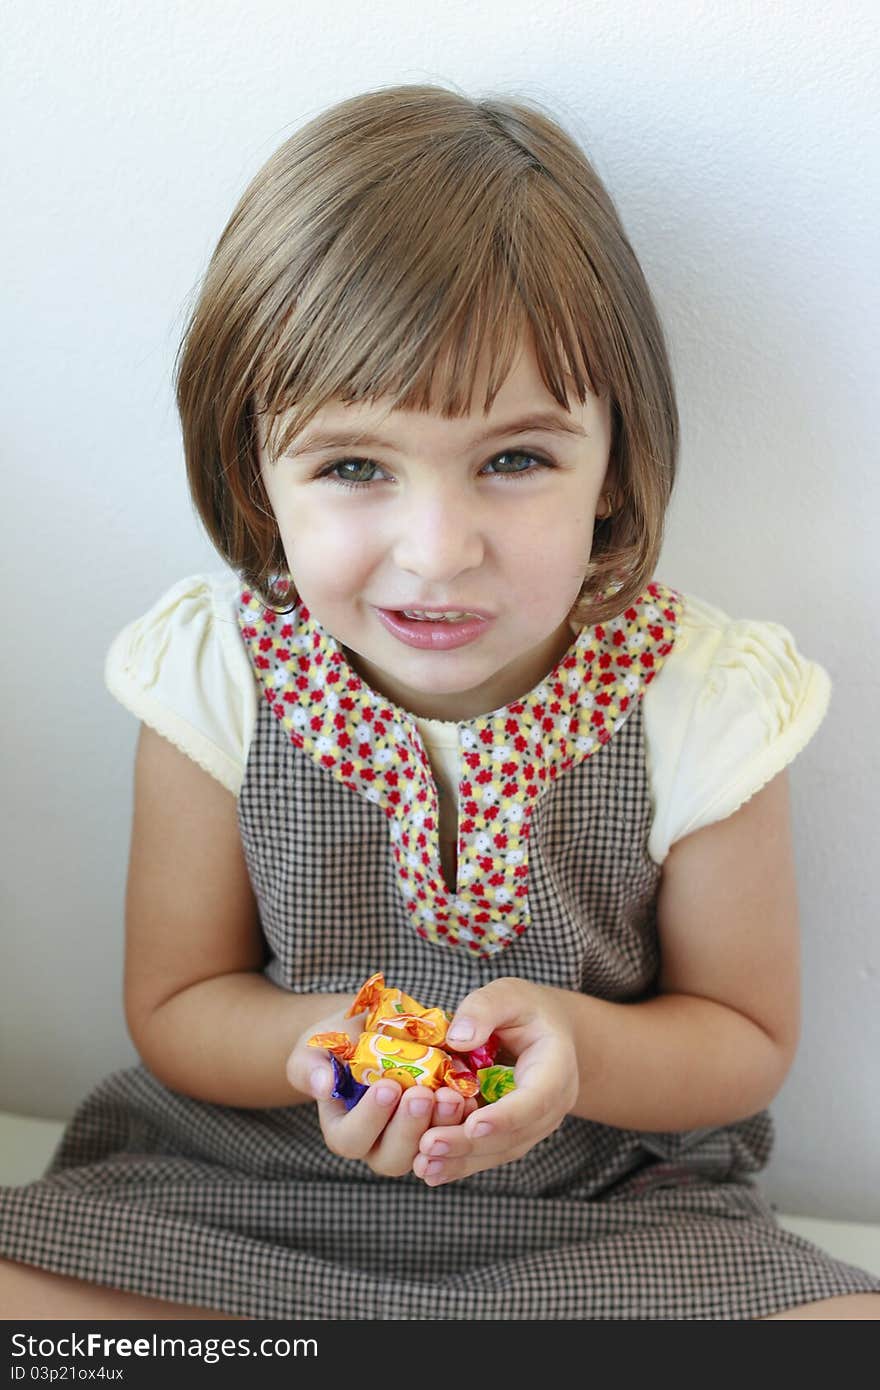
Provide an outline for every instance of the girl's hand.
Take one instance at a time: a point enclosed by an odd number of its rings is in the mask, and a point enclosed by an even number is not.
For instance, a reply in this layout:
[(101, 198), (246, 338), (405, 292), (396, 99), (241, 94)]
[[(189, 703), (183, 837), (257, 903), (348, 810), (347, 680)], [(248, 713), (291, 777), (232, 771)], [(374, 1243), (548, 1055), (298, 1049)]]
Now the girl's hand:
[(465, 1100), (455, 1091), (445, 1088), (434, 1091), (418, 1086), (407, 1088), (405, 1092), (396, 1081), (384, 1080), (370, 1085), (355, 1107), (347, 1112), (342, 1101), (329, 1098), (333, 1085), (333, 1072), (325, 1052), (307, 1045), (307, 1038), (319, 1032), (345, 1031), (354, 1039), (363, 1031), (363, 1018), (346, 1018), (344, 1008), (312, 1026), (301, 1036), (287, 1062), (287, 1077), (296, 1090), (315, 1096), (322, 1133), (329, 1149), (340, 1156), (363, 1160), (374, 1173), (383, 1176), (402, 1176), (410, 1172), (422, 1138), (432, 1124), (449, 1127), (452, 1131), (477, 1107), (474, 1099)]
[(511, 977), (498, 979), (466, 996), (457, 1009), (447, 1037), (447, 1048), (466, 1051), (486, 1041), (494, 1031), (505, 1051), (514, 1056), (516, 1089), (491, 1105), (482, 1105), (459, 1126), (429, 1128), (422, 1136), (412, 1170), (430, 1186), (434, 1187), (519, 1158), (558, 1127), (575, 1103), (579, 1088), (575, 1043), (563, 991)]

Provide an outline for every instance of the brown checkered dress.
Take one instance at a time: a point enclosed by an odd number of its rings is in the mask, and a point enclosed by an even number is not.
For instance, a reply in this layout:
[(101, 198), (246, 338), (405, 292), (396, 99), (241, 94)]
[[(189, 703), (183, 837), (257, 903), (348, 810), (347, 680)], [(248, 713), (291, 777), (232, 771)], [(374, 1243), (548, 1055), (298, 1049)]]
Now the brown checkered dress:
[[(385, 1179), (326, 1150), (312, 1105), (254, 1111), (209, 1104), (172, 1092), (139, 1065), (106, 1078), (79, 1107), (43, 1180), (0, 1193), (0, 1254), (85, 1280), (255, 1318), (466, 1319), (751, 1319), (816, 1299), (880, 1289), (880, 1281), (782, 1230), (752, 1177), (768, 1160), (773, 1134), (767, 1112), (724, 1128), (667, 1134), (621, 1130), (572, 1117), (518, 1161), (433, 1190), (414, 1177)], [(583, 632), (564, 663), (528, 698), (493, 718), (461, 725), (464, 772), (460, 795), (459, 883), (449, 892), (436, 869), (436, 790), (413, 722), (361, 685), (336, 647), (301, 610), (293, 623), (259, 617), (245, 594), (238, 617), (263, 694), (239, 800), (240, 828), (266, 940), (268, 976), (282, 989), (353, 993), (375, 969), (422, 1002), (452, 1009), (466, 992), (504, 974), (624, 1001), (650, 995), (658, 964), (655, 904), (661, 871), (646, 852), (651, 816), (640, 696), (673, 644), (681, 596), (656, 587), (616, 626)], [(654, 653), (603, 705), (605, 653)]]

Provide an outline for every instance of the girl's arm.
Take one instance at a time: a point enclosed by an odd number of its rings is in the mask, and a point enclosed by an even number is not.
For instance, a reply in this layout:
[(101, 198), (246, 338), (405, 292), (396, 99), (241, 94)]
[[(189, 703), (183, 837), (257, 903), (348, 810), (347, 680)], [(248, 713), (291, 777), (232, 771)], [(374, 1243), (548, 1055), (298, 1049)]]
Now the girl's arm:
[(622, 1127), (658, 1131), (700, 1128), (739, 1120), (762, 1110), (779, 1090), (795, 1056), (800, 1026), (800, 972), (797, 891), (791, 831), (788, 777), (784, 770), (729, 818), (687, 836), (672, 847), (664, 863), (657, 908), (661, 961), (657, 998), (627, 1006), (570, 994), (565, 1001), (574, 1032), (578, 1062), (579, 1091), (572, 1113)]
[(168, 1087), (199, 1099), (237, 1107), (287, 1106), (314, 1099), (293, 1088), (284, 1070), (290, 1051), (303, 1030), (353, 999), (338, 995), (297, 995), (280, 989), (263, 976), (263, 939), (239, 833), (235, 797), (188, 757), (148, 727), (142, 725), (136, 758), (134, 815), (126, 900), (125, 1008), (130, 1037), (147, 1066)]

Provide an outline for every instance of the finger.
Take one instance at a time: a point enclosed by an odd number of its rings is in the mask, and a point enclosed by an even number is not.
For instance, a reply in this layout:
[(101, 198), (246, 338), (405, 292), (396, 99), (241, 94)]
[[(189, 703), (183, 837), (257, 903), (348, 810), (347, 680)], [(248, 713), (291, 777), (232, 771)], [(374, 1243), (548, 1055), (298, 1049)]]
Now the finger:
[(429, 1186), (436, 1186), (461, 1179), (488, 1168), (502, 1165), (520, 1158), (533, 1145), (527, 1139), (513, 1148), (509, 1147), (499, 1154), (484, 1153), (478, 1145), (473, 1145), (471, 1151), (460, 1154), (436, 1155), (419, 1152), (413, 1160), (413, 1172)]
[(472, 1098), (465, 1099), (458, 1093), (446, 1088), (442, 1088), (436, 1093), (433, 1114), (430, 1120), (430, 1127), (426, 1127), (420, 1137), (420, 1143), (415, 1147), (424, 1152), (449, 1153), (453, 1147), (456, 1153), (461, 1153), (470, 1147), (471, 1141), (464, 1139), (456, 1140), (455, 1144), (444, 1142), (448, 1136), (460, 1136), (462, 1122), (476, 1109), (476, 1101)]
[(342, 1101), (328, 1100), (318, 1101), (318, 1110), (322, 1131), (329, 1148), (343, 1157), (365, 1158), (374, 1147), (393, 1114), (402, 1094), (401, 1088), (396, 1081), (383, 1080), (369, 1086), (357, 1105), (347, 1112)]
[(291, 1086), (301, 1094), (319, 1099), (326, 1099), (330, 1094), (333, 1084), (333, 1073), (326, 1051), (317, 1052), (313, 1047), (297, 1046), (289, 1056), (286, 1063), (286, 1076)]
[(329, 1032), (346, 1032), (350, 1038), (355, 1039), (361, 1031), (347, 1018), (345, 1009), (340, 1009), (327, 1015), (304, 1031), (286, 1061), (286, 1076), (292, 1087), (303, 1095), (312, 1096), (316, 1099), (323, 1099), (329, 1095), (333, 1085), (333, 1074), (330, 1056), (326, 1049), (309, 1045), (308, 1038), (315, 1034)]
[[(512, 1148), (524, 1144), (530, 1147), (528, 1130), (520, 1132), (507, 1125), (501, 1129), (491, 1125), (483, 1118), (490, 1107), (482, 1107), (480, 1111), (479, 1134), (472, 1122), (444, 1127), (432, 1127), (422, 1135), (413, 1169), (418, 1177), (454, 1171), (454, 1176), (464, 1176), (460, 1164), (473, 1162), (474, 1166), (468, 1171), (474, 1171), (497, 1161), (498, 1157), (509, 1158)], [(531, 1143), (544, 1135), (536, 1134)]]
[(472, 1150), (473, 1141), (463, 1133), (462, 1124), (477, 1107), (477, 1101), (474, 1097), (464, 1098), (458, 1093), (447, 1088), (441, 1088), (436, 1094), (434, 1111), (429, 1128), (424, 1131), (417, 1146), (419, 1153), (411, 1156), (414, 1171), (418, 1177), (424, 1177), (429, 1160), (443, 1156), (464, 1157)]
[[(418, 1152), (413, 1159), (412, 1172), (431, 1186), (457, 1180), (489, 1167), (507, 1163), (521, 1156), (555, 1127), (559, 1119), (555, 1119), (548, 1125), (536, 1124), (533, 1111), (515, 1112), (513, 1119), (499, 1109), (505, 1097), (491, 1105), (476, 1107), (459, 1124), (445, 1127), (433, 1126), (422, 1135)], [(542, 1115), (546, 1108), (542, 1102), (540, 1108)]]
[(422, 1135), (419, 1147), (419, 1153), (428, 1158), (462, 1158), (470, 1155), (474, 1151), (475, 1140), (467, 1133), (462, 1125), (449, 1127), (433, 1127)]
[(527, 993), (523, 988), (523, 982), (512, 978), (500, 978), (471, 992), (460, 1001), (447, 1031), (446, 1042), (456, 1050), (468, 1050), (485, 1043), (494, 1030), (504, 1028), (515, 1028), (525, 1023), (530, 1015), (527, 1005)]
[(436, 1125), (458, 1125), (470, 1111), (467, 1103), (460, 1093), (446, 1087), (441, 1087), (436, 1091), (434, 1109), (431, 1124)]
[(531, 1143), (535, 1143), (556, 1128), (565, 1113), (565, 1105), (559, 1101), (556, 1087), (546, 1089), (543, 1085), (519, 1088), (468, 1117), (461, 1127), (463, 1141), (471, 1144), (472, 1149), (486, 1156), (501, 1153), (529, 1138)]
[(530, 1147), (555, 1129), (565, 1111), (556, 1098), (556, 1091), (537, 1085), (538, 1073), (530, 1086), (527, 1081), (522, 1090), (511, 1092), (490, 1105), (482, 1106), (465, 1117), (463, 1123), (453, 1127), (433, 1127), (425, 1132), (419, 1145), (419, 1152), (428, 1158), (461, 1159), (473, 1156), (482, 1159), (495, 1159), (522, 1145)]
[(400, 1176), (410, 1171), (414, 1155), (418, 1150), (420, 1140), (431, 1122), (434, 1105), (434, 1093), (426, 1087), (416, 1086), (407, 1089), (368, 1157), (369, 1166), (377, 1173), (388, 1176)]
[(425, 1135), (426, 1140), (433, 1136), (439, 1136), (441, 1128), (445, 1134), (446, 1127), (452, 1128), (454, 1133), (477, 1107), (478, 1103), (475, 1097), (464, 1098), (460, 1093), (448, 1088), (440, 1088), (435, 1094), (435, 1104), (430, 1128)]
[(521, 1127), (506, 1123), (502, 1125), (485, 1117), (486, 1106), (481, 1112), (477, 1123), (465, 1123), (451, 1127), (433, 1127), (424, 1134), (419, 1145), (419, 1152), (429, 1158), (461, 1159), (474, 1155), (489, 1158), (505, 1153), (531, 1135), (535, 1136), (533, 1142), (544, 1135), (542, 1130), (528, 1122)]

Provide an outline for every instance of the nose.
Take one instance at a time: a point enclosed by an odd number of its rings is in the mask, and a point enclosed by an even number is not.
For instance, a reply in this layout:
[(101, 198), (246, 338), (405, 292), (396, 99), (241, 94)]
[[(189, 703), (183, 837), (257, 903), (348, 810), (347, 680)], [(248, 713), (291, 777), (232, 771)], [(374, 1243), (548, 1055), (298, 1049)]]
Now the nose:
[(439, 588), (451, 584), (459, 575), (478, 568), (483, 562), (485, 551), (481, 510), (473, 498), (464, 497), (452, 487), (432, 488), (412, 497), (408, 505), (399, 512), (394, 557), (397, 568)]

